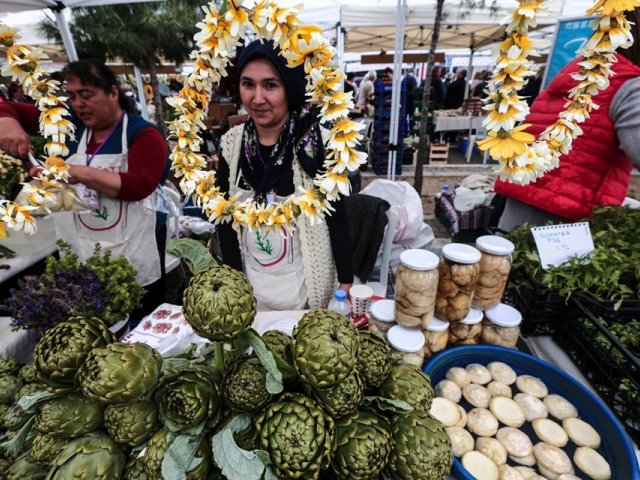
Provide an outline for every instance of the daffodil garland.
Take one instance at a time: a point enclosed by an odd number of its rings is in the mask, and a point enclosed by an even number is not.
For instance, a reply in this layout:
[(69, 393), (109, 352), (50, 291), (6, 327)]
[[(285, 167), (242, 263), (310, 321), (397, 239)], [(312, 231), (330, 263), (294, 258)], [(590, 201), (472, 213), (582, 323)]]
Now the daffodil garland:
[[(348, 172), (357, 170), (366, 160), (366, 154), (357, 150), (364, 125), (348, 119), (349, 108), (353, 108), (352, 93), (340, 92), (345, 73), (330, 64), (334, 51), (318, 26), (300, 26), (297, 16), (302, 6), (270, 0), (253, 1), (251, 7), (243, 6), (243, 0), (228, 0), (219, 11), (213, 1), (203, 8), (206, 16), (197, 26), (200, 31), (194, 36), (198, 48), (191, 55), (195, 67), (178, 96), (168, 99), (178, 115), (177, 119), (170, 124), (170, 132), (177, 143), (172, 153), (172, 168), (184, 193), (192, 196), (213, 223), (231, 222), (235, 229), (244, 226), (250, 229), (261, 227), (275, 229), (281, 225), (294, 226), (298, 215), (306, 215), (312, 224), (323, 219), (331, 209), (330, 202), (350, 192)], [(307, 96), (321, 105), (321, 121), (332, 122), (323, 173), (316, 175), (313, 188), (305, 189), (301, 187), (297, 195), (281, 203), (260, 204), (251, 199), (240, 202), (236, 196), (227, 198), (215, 187), (215, 173), (203, 171), (206, 161), (197, 152), (203, 140), (199, 135), (204, 126), (211, 85), (226, 75), (230, 54), (239, 43), (248, 29), (252, 29), (261, 39), (272, 39), (291, 68), (303, 65), (307, 78)]]
[(45, 146), (46, 158), (41, 163), (42, 169), (36, 178), (40, 184), (26, 184), (25, 189), (27, 205), (20, 205), (8, 200), (0, 200), (0, 239), (7, 237), (7, 228), (32, 234), (36, 232), (36, 222), (31, 212), (39, 208), (47, 209), (54, 200), (54, 192), (62, 187), (69, 177), (69, 167), (61, 157), (69, 153), (65, 143), (68, 138), (73, 138), (75, 127), (66, 117), (70, 114), (66, 107), (66, 98), (56, 95), (60, 88), (60, 82), (48, 78), (41, 64), (48, 61), (48, 57), (38, 48), (16, 43), (18, 37), (16, 29), (10, 29), (0, 21), (0, 47), (6, 48), (6, 64), (2, 69), (1, 73), (22, 85), (28, 95), (35, 99), (40, 112), (40, 128), (42, 135), (50, 140)]
[(488, 138), (478, 142), (479, 149), (488, 151), (500, 163), (496, 168), (503, 180), (525, 185), (534, 181), (559, 165), (559, 157), (571, 150), (573, 140), (583, 133), (579, 125), (588, 119), (592, 110), (599, 108), (592, 98), (609, 86), (609, 79), (613, 74), (611, 67), (616, 61), (615, 53), (618, 48), (628, 48), (633, 42), (629, 23), (622, 13), (640, 7), (640, 0), (597, 0), (586, 14), (599, 16), (593, 23), (594, 33), (582, 49), (577, 52), (585, 58), (579, 64), (581, 69), (571, 77), (579, 83), (568, 92), (568, 99), (556, 122), (545, 129), (537, 139), (526, 131), (528, 124), (516, 126), (517, 122), (523, 121), (529, 112), (529, 108), (524, 98), (518, 95), (532, 69), (533, 63), (527, 57), (539, 55), (536, 50), (542, 43), (527, 37), (529, 28), (536, 26), (537, 16), (544, 7), (545, 0), (519, 0), (519, 5), (513, 12), (506, 29), (509, 37), (497, 46), (495, 54), (496, 65), (490, 85), (497, 87), (486, 99), (484, 109), (490, 113), (484, 123), (488, 130)]

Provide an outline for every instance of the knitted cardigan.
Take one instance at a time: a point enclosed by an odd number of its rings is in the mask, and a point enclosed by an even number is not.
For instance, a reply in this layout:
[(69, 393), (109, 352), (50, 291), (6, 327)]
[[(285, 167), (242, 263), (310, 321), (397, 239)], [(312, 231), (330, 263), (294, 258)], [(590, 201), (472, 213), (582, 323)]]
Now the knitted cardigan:
[[(300, 215), (297, 220), (297, 227), (300, 234), (303, 268), (308, 299), (309, 308), (326, 308), (334, 293), (337, 282), (337, 277), (335, 263), (333, 258), (328, 226), (325, 222), (316, 222), (313, 226), (306, 215)], [(229, 167), (229, 182), (230, 188), (235, 185), (242, 145), (242, 137), (244, 125), (239, 125), (229, 130), (221, 139), (221, 148), (222, 154)], [(301, 186), (306, 189), (314, 187), (313, 180), (300, 166), (298, 162), (293, 162), (294, 183), (295, 187)], [(239, 231), (238, 233), (239, 244), (242, 244)]]

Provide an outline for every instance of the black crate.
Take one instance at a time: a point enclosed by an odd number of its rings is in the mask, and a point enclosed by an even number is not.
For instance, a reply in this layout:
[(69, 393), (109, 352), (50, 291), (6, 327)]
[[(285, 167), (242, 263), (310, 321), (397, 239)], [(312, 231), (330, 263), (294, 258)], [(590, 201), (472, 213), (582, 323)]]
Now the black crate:
[(640, 319), (640, 302), (636, 300), (625, 302), (619, 310), (614, 310), (612, 304), (597, 302), (584, 296), (576, 295), (571, 301), (573, 307), (572, 314), (555, 333), (554, 338), (572, 360), (625, 427), (630, 436), (636, 443), (640, 443), (640, 359), (637, 352), (627, 348), (613, 332), (609, 326), (617, 324), (626, 324), (635, 319)]

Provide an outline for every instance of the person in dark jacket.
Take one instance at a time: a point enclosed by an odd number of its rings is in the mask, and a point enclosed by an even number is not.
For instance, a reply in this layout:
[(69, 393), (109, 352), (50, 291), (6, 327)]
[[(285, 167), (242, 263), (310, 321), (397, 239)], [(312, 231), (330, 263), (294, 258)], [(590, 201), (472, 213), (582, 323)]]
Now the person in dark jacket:
[(458, 70), (455, 81), (450, 84), (447, 90), (445, 101), (444, 109), (456, 109), (461, 107), (464, 102), (465, 93), (467, 86), (466, 78), (467, 74), (466, 70)]

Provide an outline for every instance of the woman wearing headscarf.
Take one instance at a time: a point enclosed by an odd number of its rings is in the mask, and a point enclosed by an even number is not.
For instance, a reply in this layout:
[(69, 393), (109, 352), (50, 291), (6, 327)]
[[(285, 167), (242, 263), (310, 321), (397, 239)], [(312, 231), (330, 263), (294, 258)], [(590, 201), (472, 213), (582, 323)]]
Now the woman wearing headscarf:
[(359, 94), (357, 106), (362, 108), (363, 113), (369, 116), (373, 116), (373, 107), (370, 103), (373, 98), (374, 94), (374, 83), (377, 77), (376, 71), (370, 70), (364, 77), (360, 85), (359, 90)]
[[(217, 186), (229, 195), (240, 194), (240, 200), (252, 198), (257, 202), (283, 202), (287, 197), (299, 193), (299, 189), (312, 187), (314, 177), (322, 167), (325, 157), (323, 136), (318, 113), (305, 105), (305, 80), (303, 67), (290, 69), (271, 42), (255, 41), (242, 50), (237, 63), (240, 98), (249, 115), (246, 123), (233, 128), (222, 137)], [(242, 227), (238, 233), (228, 224), (219, 225), (219, 236), (224, 263), (245, 272), (254, 290), (259, 310), (293, 310), (327, 306), (337, 285), (348, 290), (353, 280), (351, 261), (351, 243), (342, 201), (333, 203), (335, 211), (322, 222), (312, 225), (306, 217), (299, 216), (295, 229), (283, 227), (277, 233), (264, 228), (251, 230)]]

